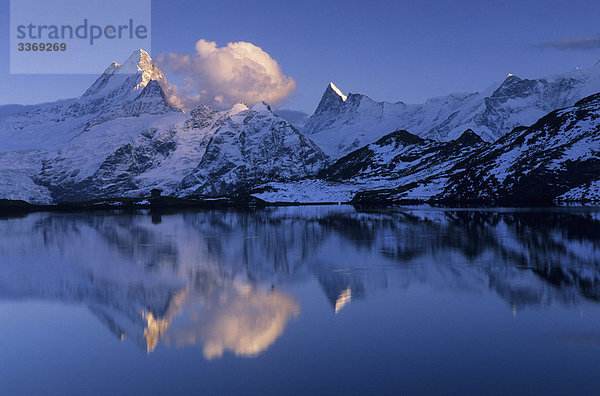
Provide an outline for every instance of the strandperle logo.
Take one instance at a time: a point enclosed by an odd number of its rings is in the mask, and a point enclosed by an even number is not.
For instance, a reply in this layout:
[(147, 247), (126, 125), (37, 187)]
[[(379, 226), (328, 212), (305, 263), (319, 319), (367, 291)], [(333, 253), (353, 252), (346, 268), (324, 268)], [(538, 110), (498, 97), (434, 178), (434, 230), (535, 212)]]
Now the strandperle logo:
[(88, 19), (84, 19), (82, 24), (77, 26), (67, 25), (38, 25), (31, 23), (27, 25), (19, 25), (16, 27), (17, 33), (17, 39), (21, 40), (25, 39), (30, 40), (53, 40), (78, 39), (89, 40), (89, 45), (94, 45), (94, 41), (104, 38), (109, 40), (120, 39), (146, 39), (148, 36), (148, 27), (143, 24), (136, 24), (133, 19), (129, 19), (128, 24), (120, 25), (104, 25), (90, 24)]
[(15, 74), (100, 74), (115, 60), (125, 58), (136, 49), (151, 51), (151, 4), (149, 0), (11, 0), (10, 25), (10, 73)]

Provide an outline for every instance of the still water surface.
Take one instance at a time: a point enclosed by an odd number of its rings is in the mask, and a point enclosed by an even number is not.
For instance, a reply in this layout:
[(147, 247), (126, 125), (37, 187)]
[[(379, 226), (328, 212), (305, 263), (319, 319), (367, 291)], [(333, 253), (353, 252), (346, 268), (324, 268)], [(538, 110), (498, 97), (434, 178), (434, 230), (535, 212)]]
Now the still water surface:
[(0, 219), (0, 394), (313, 394), (375, 393), (380, 394), (596, 394), (600, 385), (600, 210), (589, 209), (463, 211), (428, 209), (361, 211), (345, 206), (325, 207), (275, 208), (251, 212), (211, 211), (155, 215), (38, 213), (21, 218)]

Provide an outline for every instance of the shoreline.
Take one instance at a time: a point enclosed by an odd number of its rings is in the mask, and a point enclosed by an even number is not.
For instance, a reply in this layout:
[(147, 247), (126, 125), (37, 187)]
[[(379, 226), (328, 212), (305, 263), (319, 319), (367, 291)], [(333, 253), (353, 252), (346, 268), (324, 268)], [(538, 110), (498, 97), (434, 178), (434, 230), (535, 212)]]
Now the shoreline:
[(111, 198), (72, 202), (63, 202), (55, 204), (32, 204), (25, 201), (0, 199), (0, 215), (20, 215), (39, 212), (63, 212), (67, 213), (109, 211), (115, 211), (134, 212), (140, 210), (150, 210), (161, 211), (205, 209), (225, 209), (248, 210), (261, 209), (269, 207), (339, 206), (349, 205), (362, 210), (370, 210), (406, 207), (416, 208), (421, 207), (433, 210), (491, 210), (554, 209), (579, 208), (600, 208), (600, 203), (591, 201), (565, 202), (554, 203), (542, 202), (500, 202), (496, 203), (482, 202), (437, 202), (413, 200), (387, 200), (367, 202), (363, 201), (333, 202), (268, 202), (252, 196), (238, 197), (194, 198), (181, 198), (163, 196), (159, 197), (128, 198), (124, 197)]

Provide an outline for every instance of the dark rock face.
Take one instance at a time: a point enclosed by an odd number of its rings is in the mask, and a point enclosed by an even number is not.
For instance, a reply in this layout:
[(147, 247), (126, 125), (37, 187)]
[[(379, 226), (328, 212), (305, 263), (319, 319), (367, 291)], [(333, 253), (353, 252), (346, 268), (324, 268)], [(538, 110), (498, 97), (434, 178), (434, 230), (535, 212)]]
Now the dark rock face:
[(414, 144), (419, 144), (424, 142), (424, 139), (410, 133), (408, 131), (400, 130), (387, 135), (383, 137), (374, 143), (380, 146), (390, 145), (394, 145), (395, 150), (400, 146), (404, 146)]
[[(520, 127), (492, 144), (486, 143), (471, 130), (467, 130), (456, 140), (444, 143), (420, 138), (405, 131), (397, 131), (343, 157), (319, 174), (322, 178), (333, 182), (361, 184), (364, 188), (358, 189), (352, 201), (357, 203), (425, 201), (455, 205), (546, 205), (561, 201), (600, 201), (600, 93), (577, 102), (575, 106), (551, 112), (530, 127)], [(506, 84), (505, 95), (513, 93), (512, 85), (521, 84), (523, 80), (514, 78)]]
[(479, 202), (495, 204), (532, 203), (551, 203), (558, 197), (572, 189), (600, 180), (600, 93), (581, 100), (573, 107), (554, 111), (541, 119), (529, 128), (518, 128), (489, 147), (470, 158), (463, 164), (465, 171), (454, 175), (450, 180), (447, 189), (441, 197), (443, 201), (462, 202)]
[(170, 106), (166, 98), (163, 90), (157, 81), (151, 80), (138, 96), (132, 101), (118, 106), (110, 105), (106, 108), (101, 110), (98, 115), (91, 119), (86, 125), (86, 130), (92, 126), (121, 117), (136, 117), (145, 114), (161, 115), (170, 112), (180, 112), (181, 110)]
[(218, 111), (208, 106), (202, 105), (190, 111), (190, 116), (188, 120), (186, 120), (185, 125), (186, 129), (202, 129), (210, 127), (218, 113)]
[(305, 126), (306, 131), (320, 130), (326, 128), (331, 125), (344, 109), (344, 100), (335, 89), (331, 82), (327, 87), (313, 115)]
[(457, 144), (459, 145), (472, 146), (484, 143), (483, 139), (473, 131), (469, 129), (463, 133), (460, 137), (453, 141)]
[(322, 171), (319, 175), (329, 181), (341, 182), (354, 181), (365, 183), (371, 181), (375, 184), (381, 184), (380, 180), (385, 180), (389, 186), (383, 189), (401, 187), (404, 192), (421, 184), (445, 177), (458, 164), (477, 151), (489, 145), (471, 131), (467, 131), (456, 140), (448, 142), (439, 142), (418, 137), (406, 131), (396, 131), (380, 139), (376, 142), (353, 152), (335, 162), (332, 166)]

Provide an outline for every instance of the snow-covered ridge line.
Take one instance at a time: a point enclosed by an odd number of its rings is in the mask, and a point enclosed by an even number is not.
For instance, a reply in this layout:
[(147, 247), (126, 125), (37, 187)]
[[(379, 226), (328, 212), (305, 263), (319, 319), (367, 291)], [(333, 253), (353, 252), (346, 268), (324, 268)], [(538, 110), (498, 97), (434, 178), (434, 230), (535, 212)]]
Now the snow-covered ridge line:
[(391, 202), (398, 203), (416, 202), (453, 205), (546, 205), (572, 203), (600, 205), (600, 92), (581, 100), (571, 107), (551, 112), (529, 127), (519, 127), (491, 144), (485, 142), (471, 130), (465, 132), (457, 139), (447, 142), (439, 142), (414, 135), (406, 131), (396, 131), (339, 159), (320, 173), (321, 180), (305, 180), (294, 183), (270, 183), (257, 190), (255, 195), (264, 200), (293, 201), (306, 203), (339, 201), (366, 204)]
[(221, 196), (243, 190), (251, 184), (269, 180), (288, 181), (314, 175), (324, 167), (328, 160), (321, 150), (288, 122), (274, 114), (267, 103), (260, 102), (250, 107), (240, 102), (228, 110), (219, 111), (202, 105), (187, 114), (169, 105), (161, 86), (167, 79), (145, 51), (137, 50), (122, 65), (114, 61), (81, 97), (71, 102), (52, 104), (36, 108), (32, 111), (9, 115), (0, 121), (0, 137), (5, 143), (0, 152), (0, 199), (23, 200), (31, 203), (44, 204), (66, 201), (83, 201), (100, 198), (148, 196), (152, 189), (158, 188), (168, 195), (186, 195)]
[(470, 93), (457, 93), (430, 99), (421, 104), (377, 102), (365, 95), (352, 93), (345, 97), (341, 90), (332, 83), (328, 85), (317, 108), (303, 129), (306, 134), (318, 144), (330, 157), (337, 158), (374, 141), (395, 130), (407, 130), (421, 137), (444, 141), (454, 140), (467, 129), (472, 129), (487, 142), (492, 142), (519, 126), (528, 126), (553, 110), (574, 105), (579, 100), (600, 91), (600, 64), (588, 69), (577, 69), (571, 72), (535, 79), (522, 79), (510, 73), (501, 84), (480, 92)]
[[(167, 79), (145, 51), (138, 50), (122, 64), (112, 63), (81, 98), (26, 108), (9, 108), (0, 119), (0, 198), (42, 204), (116, 197), (145, 197), (158, 188), (166, 195), (181, 197), (247, 196), (251, 194), (271, 202), (356, 202), (407, 201), (507, 203), (537, 199), (547, 202), (574, 199), (585, 201), (597, 196), (598, 181), (600, 100), (593, 95), (559, 111), (542, 109), (575, 99), (600, 82), (600, 68), (537, 80), (523, 80), (510, 74), (500, 86), (486, 93), (458, 94), (432, 99), (421, 105), (378, 103), (359, 93), (346, 96), (331, 82), (308, 126), (318, 131), (305, 135), (286, 120), (276, 115), (265, 101), (249, 107), (241, 102), (223, 112), (203, 105), (186, 114), (170, 105), (161, 86)], [(540, 113), (534, 126), (517, 128), (491, 144), (485, 141), (494, 135), (486, 132), (486, 126), (504, 128)], [(455, 131), (441, 139), (436, 134), (419, 133), (425, 126), (444, 120), (443, 127)], [(407, 130), (397, 129), (398, 120), (415, 126)]]

